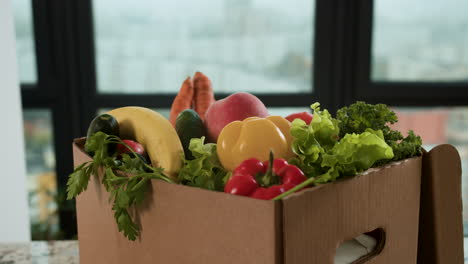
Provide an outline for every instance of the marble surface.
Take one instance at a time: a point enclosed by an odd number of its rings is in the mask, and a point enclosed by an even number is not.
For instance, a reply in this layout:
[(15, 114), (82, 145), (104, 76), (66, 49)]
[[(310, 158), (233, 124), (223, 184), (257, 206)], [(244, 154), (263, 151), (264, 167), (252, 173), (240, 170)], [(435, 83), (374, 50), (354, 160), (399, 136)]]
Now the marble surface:
[(78, 241), (34, 241), (29, 243), (0, 243), (0, 264), (79, 264)]
[[(79, 264), (78, 241), (35, 241), (28, 243), (12, 243), (0, 244), (0, 264)], [(351, 263), (356, 259), (370, 252), (375, 246), (375, 240), (367, 236), (363, 235), (353, 240), (344, 242), (337, 250), (337, 253), (335, 257), (335, 264), (347, 264)]]
[[(30, 243), (0, 243), (0, 264), (79, 264), (78, 241), (52, 241), (48, 242), (42, 241), (34, 241)], [(335, 263), (350, 263), (350, 259), (344, 260), (351, 255), (354, 255), (355, 260), (358, 254), (350, 254), (348, 247), (353, 247), (352, 243), (347, 245), (342, 245), (342, 248), (337, 250), (337, 255), (335, 259)], [(367, 243), (370, 241), (359, 241), (362, 246), (365, 245), (367, 250), (368, 250), (374, 246)], [(468, 238), (464, 238), (465, 245), (468, 245)], [(468, 255), (468, 246), (465, 249), (465, 256)], [(468, 264), (468, 260), (465, 258), (465, 264)]]
[[(0, 264), (79, 264), (78, 241), (35, 241), (28, 243), (10, 243), (0, 244)], [(340, 246), (337, 250), (335, 258), (335, 264), (349, 264), (361, 256), (365, 255), (371, 251), (375, 246), (375, 240), (367, 236), (363, 235), (353, 240), (347, 241)]]

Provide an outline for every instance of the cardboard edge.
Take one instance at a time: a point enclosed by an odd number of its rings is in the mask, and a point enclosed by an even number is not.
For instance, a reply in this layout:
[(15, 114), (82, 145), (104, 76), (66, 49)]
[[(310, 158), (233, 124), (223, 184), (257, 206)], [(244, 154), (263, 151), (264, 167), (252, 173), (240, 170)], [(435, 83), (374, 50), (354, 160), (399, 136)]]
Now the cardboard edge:
[(283, 202), (280, 200), (275, 203), (275, 222), (276, 230), (275, 239), (276, 255), (275, 260), (276, 258), (276, 263), (274, 264), (281, 264), (285, 263), (283, 245), (284, 247), (284, 219), (283, 206)]
[(319, 185), (313, 186), (299, 192), (294, 193), (289, 195), (281, 199), (284, 200), (292, 199), (295, 197), (302, 195), (306, 193), (313, 192), (330, 185), (337, 184), (348, 181), (352, 181), (352, 180), (368, 174), (373, 174), (381, 171), (387, 169), (398, 166), (404, 163), (414, 161), (412, 160), (420, 159), (423, 157), (421, 156), (417, 156), (406, 159), (392, 162), (379, 167), (369, 169), (354, 176), (341, 178), (333, 182), (331, 182)]
[(73, 144), (75, 144), (79, 146), (84, 146), (84, 145), (86, 141), (86, 137), (79, 137), (81, 138), (77, 138), (73, 139)]

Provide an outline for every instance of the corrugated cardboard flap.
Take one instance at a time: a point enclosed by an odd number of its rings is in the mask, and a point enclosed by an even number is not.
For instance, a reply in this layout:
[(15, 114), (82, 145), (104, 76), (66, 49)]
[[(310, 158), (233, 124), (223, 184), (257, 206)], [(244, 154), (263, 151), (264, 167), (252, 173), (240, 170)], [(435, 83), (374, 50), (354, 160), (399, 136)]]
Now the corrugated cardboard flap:
[(437, 146), (423, 156), (423, 173), (422, 177), (419, 239), (418, 256), (418, 263), (424, 264), (441, 263), (460, 264), (464, 263), (463, 238), (462, 204), (461, 189), (461, 164), (460, 157), (457, 151), (453, 146), (445, 144)]

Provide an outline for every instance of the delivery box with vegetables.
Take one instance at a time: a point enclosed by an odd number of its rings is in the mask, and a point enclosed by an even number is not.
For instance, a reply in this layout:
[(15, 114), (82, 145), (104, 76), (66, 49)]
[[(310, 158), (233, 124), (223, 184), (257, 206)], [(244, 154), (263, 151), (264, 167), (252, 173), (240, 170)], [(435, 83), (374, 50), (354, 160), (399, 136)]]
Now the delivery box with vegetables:
[[(74, 198), (87, 191), (88, 183), (96, 176), (108, 195), (116, 227), (127, 239), (139, 241), (146, 228), (139, 220), (139, 211), (150, 193), (154, 193), (157, 201), (158, 193), (152, 184), (162, 181), (175, 185), (185, 185), (217, 192), (224, 192), (223, 197), (245, 196), (241, 203), (252, 203), (256, 200), (274, 200), (267, 203), (277, 204), (283, 200), (288, 202), (291, 195), (300, 195), (308, 190), (332, 186), (332, 182), (362, 174), (370, 169), (377, 171), (381, 168), (395, 167), (398, 162), (422, 155), (421, 138), (409, 130), (407, 137), (388, 126), (398, 121), (396, 114), (384, 104), (371, 105), (364, 102), (358, 102), (338, 110), (335, 118), (317, 102), (311, 105), (312, 113), (293, 113), (287, 117), (270, 116), (264, 104), (256, 97), (248, 93), (235, 93), (221, 100), (215, 101), (211, 81), (198, 71), (193, 78), (187, 78), (183, 83), (179, 93), (174, 100), (169, 119), (154, 111), (141, 107), (124, 107), (115, 109), (96, 117), (90, 124), (83, 150), (93, 158), (77, 166), (69, 177), (67, 185), (68, 199)], [(284, 217), (282, 221), (283, 229), (288, 224)], [(265, 263), (259, 260), (248, 263)], [(165, 214), (165, 212), (150, 212), (156, 214)], [(284, 239), (279, 245), (285, 247)], [(216, 241), (212, 241), (214, 251)], [(322, 217), (318, 211), (316, 217)]]

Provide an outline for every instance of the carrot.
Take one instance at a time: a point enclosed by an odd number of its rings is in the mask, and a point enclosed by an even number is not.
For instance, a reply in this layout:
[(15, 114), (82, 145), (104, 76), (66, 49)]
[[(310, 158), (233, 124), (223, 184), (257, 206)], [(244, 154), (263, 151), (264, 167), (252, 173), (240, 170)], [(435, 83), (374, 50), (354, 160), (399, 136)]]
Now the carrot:
[(211, 82), (207, 76), (200, 72), (196, 72), (193, 78), (194, 88), (194, 106), (195, 110), (199, 115), (202, 120), (204, 120), (206, 111), (215, 101), (213, 90)]
[(174, 127), (175, 127), (177, 117), (179, 113), (186, 109), (190, 109), (192, 105), (193, 98), (194, 92), (194, 87), (192, 81), (190, 77), (187, 77), (187, 78), (183, 83), (178, 93), (173, 102), (171, 107), (170, 116), (169, 120)]

